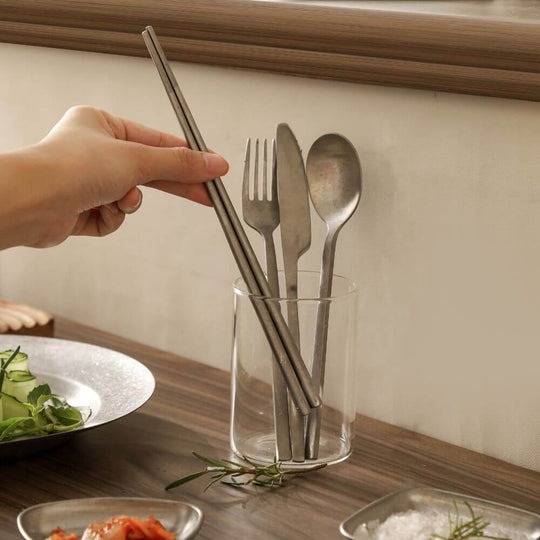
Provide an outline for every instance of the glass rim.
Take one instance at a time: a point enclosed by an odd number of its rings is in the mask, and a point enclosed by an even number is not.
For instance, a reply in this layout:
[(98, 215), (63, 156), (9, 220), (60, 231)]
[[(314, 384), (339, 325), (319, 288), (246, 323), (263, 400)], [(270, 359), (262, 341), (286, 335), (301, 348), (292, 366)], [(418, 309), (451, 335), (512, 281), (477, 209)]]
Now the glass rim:
[[(359, 291), (358, 287), (355, 281), (339, 274), (333, 274), (333, 279), (338, 278), (347, 282), (349, 286), (349, 290), (343, 294), (333, 295), (326, 297), (314, 297), (310, 296), (306, 297), (291, 298), (285, 297), (268, 297), (251, 293), (244, 288), (240, 287), (240, 283), (246, 284), (242, 277), (237, 277), (233, 282), (233, 292), (240, 296), (271, 300), (281, 302), (312, 302), (331, 301), (344, 299), (348, 297), (356, 295)], [(297, 274), (308, 274), (320, 276), (320, 271), (308, 270), (299, 270)], [(281, 270), (277, 273), (283, 274), (283, 270)]]

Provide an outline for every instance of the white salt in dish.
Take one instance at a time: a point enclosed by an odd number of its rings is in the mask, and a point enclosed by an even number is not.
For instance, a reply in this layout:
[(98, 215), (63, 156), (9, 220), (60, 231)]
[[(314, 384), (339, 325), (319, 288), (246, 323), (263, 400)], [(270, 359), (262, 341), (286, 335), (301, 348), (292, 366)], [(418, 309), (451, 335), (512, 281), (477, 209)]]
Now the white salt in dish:
[[(449, 527), (448, 514), (437, 510), (429, 510), (423, 511), (410, 510), (392, 515), (382, 522), (378, 520), (372, 521), (366, 525), (362, 525), (355, 531), (355, 539), (362, 540), (433, 540), (432, 533), (444, 536), (449, 535)], [(491, 524), (482, 530), (486, 535), (513, 540), (528, 540), (528, 536), (520, 532), (516, 532), (510, 529)], [(470, 520), (470, 515), (460, 515), (460, 519), (465, 522)], [(455, 512), (451, 511), (451, 518), (455, 524)]]
[(490, 524), (484, 530), (484, 534), (509, 538), (513, 540), (540, 540), (540, 516), (536, 514), (508, 506), (460, 494), (429, 488), (417, 488), (395, 492), (372, 503), (351, 516), (341, 524), (340, 531), (345, 537), (356, 540), (433, 540), (430, 534), (435, 533), (444, 536), (449, 533), (448, 512), (455, 524), (456, 515), (454, 502), (457, 506), (460, 520), (464, 522), (470, 520), (470, 514), (465, 502), (471, 506), (476, 516), (480, 516)]

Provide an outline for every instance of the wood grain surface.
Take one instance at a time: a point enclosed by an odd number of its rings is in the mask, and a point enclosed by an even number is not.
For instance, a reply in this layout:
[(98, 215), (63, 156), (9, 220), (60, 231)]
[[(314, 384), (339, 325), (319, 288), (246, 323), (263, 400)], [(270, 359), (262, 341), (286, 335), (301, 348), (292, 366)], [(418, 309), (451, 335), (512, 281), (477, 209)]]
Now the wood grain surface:
[(169, 59), (262, 70), (288, 74), (346, 81), (532, 100), (540, 101), (540, 3), (528, 0), (457, 0), (453, 2), (404, 1), (400, 2), (355, 2), (220, 0), (71, 0), (3, 0), (0, 4), (0, 40), (7, 42), (141, 56), (148, 56), (139, 33), (147, 25), (153, 25)]
[(198, 468), (198, 462), (189, 455), (193, 449), (214, 457), (228, 457), (229, 373), (61, 319), (56, 319), (57, 336), (106, 346), (137, 358), (153, 371), (157, 382), (156, 392), (149, 402), (136, 413), (108, 425), (76, 435), (65, 444), (39, 456), (0, 465), (3, 488), (0, 492), (0, 539), (5, 540), (19, 537), (16, 531), (16, 515), (25, 507), (39, 503), (70, 498), (97, 496), (134, 496), (167, 498), (192, 502), (200, 507), (205, 515), (200, 539), (339, 539), (338, 524), (355, 510), (385, 494), (406, 487), (432, 486), (486, 498), (538, 512), (540, 508), (540, 474), (418, 434), (361, 416), (357, 418), (355, 452), (347, 462), (295, 480), (290, 486), (272, 491), (261, 489), (239, 490), (220, 485), (203, 494), (203, 479), (169, 492), (163, 490), (167, 483)]

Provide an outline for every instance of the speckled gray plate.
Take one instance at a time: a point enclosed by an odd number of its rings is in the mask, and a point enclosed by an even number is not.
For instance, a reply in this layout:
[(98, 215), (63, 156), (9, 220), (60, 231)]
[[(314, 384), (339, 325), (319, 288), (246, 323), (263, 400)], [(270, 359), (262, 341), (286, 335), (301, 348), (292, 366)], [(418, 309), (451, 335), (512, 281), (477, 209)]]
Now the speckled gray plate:
[(476, 515), (481, 515), (493, 525), (503, 527), (515, 534), (515, 538), (525, 538), (529, 540), (540, 540), (540, 516), (536, 514), (505, 505), (470, 496), (431, 488), (413, 488), (394, 492), (373, 502), (352, 515), (341, 524), (340, 531), (345, 538), (354, 539), (366, 538), (371, 530), (392, 515), (410, 510), (437, 510), (445, 513), (452, 512), (454, 502), (458, 505), (461, 516), (468, 516), (468, 511), (462, 501), (468, 502), (475, 511)]
[(158, 519), (167, 530), (176, 534), (178, 540), (188, 540), (194, 538), (200, 529), (203, 517), (202, 511), (195, 506), (185, 503), (171, 500), (144, 498), (123, 498), (107, 497), (105, 498), (90, 498), (66, 500), (36, 505), (25, 510), (18, 516), (17, 523), (22, 536), (27, 540), (42, 540), (48, 536), (52, 530), (59, 526), (67, 532), (76, 534), (80, 537), (88, 525), (93, 522), (106, 520), (112, 516), (126, 515), (146, 520), (151, 515)]
[(136, 410), (150, 398), (154, 390), (155, 381), (151, 371), (134, 359), (121, 353), (93, 345), (72, 341), (49, 338), (9, 335), (0, 335), (0, 350), (15, 349), (18, 345), (29, 357), (29, 369), (36, 376), (38, 383), (48, 383), (54, 393), (65, 396), (71, 405), (90, 410), (90, 416), (82, 427), (72, 431), (0, 443), (0, 459), (9, 459), (22, 457), (45, 450), (62, 442), (75, 433), (97, 427), (122, 417)]

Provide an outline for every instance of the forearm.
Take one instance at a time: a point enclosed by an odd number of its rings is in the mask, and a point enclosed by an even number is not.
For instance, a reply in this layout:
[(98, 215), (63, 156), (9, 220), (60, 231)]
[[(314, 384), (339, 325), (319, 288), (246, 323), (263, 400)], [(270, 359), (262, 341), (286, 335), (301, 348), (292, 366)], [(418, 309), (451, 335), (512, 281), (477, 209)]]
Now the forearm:
[(47, 229), (54, 220), (54, 215), (61, 201), (55, 200), (58, 195), (53, 187), (57, 184), (54, 180), (59, 173), (56, 166), (37, 146), (27, 148), (0, 155), (0, 192), (1, 196), (0, 215), (0, 249), (23, 245), (28, 246), (40, 245), (44, 238), (48, 233)]

